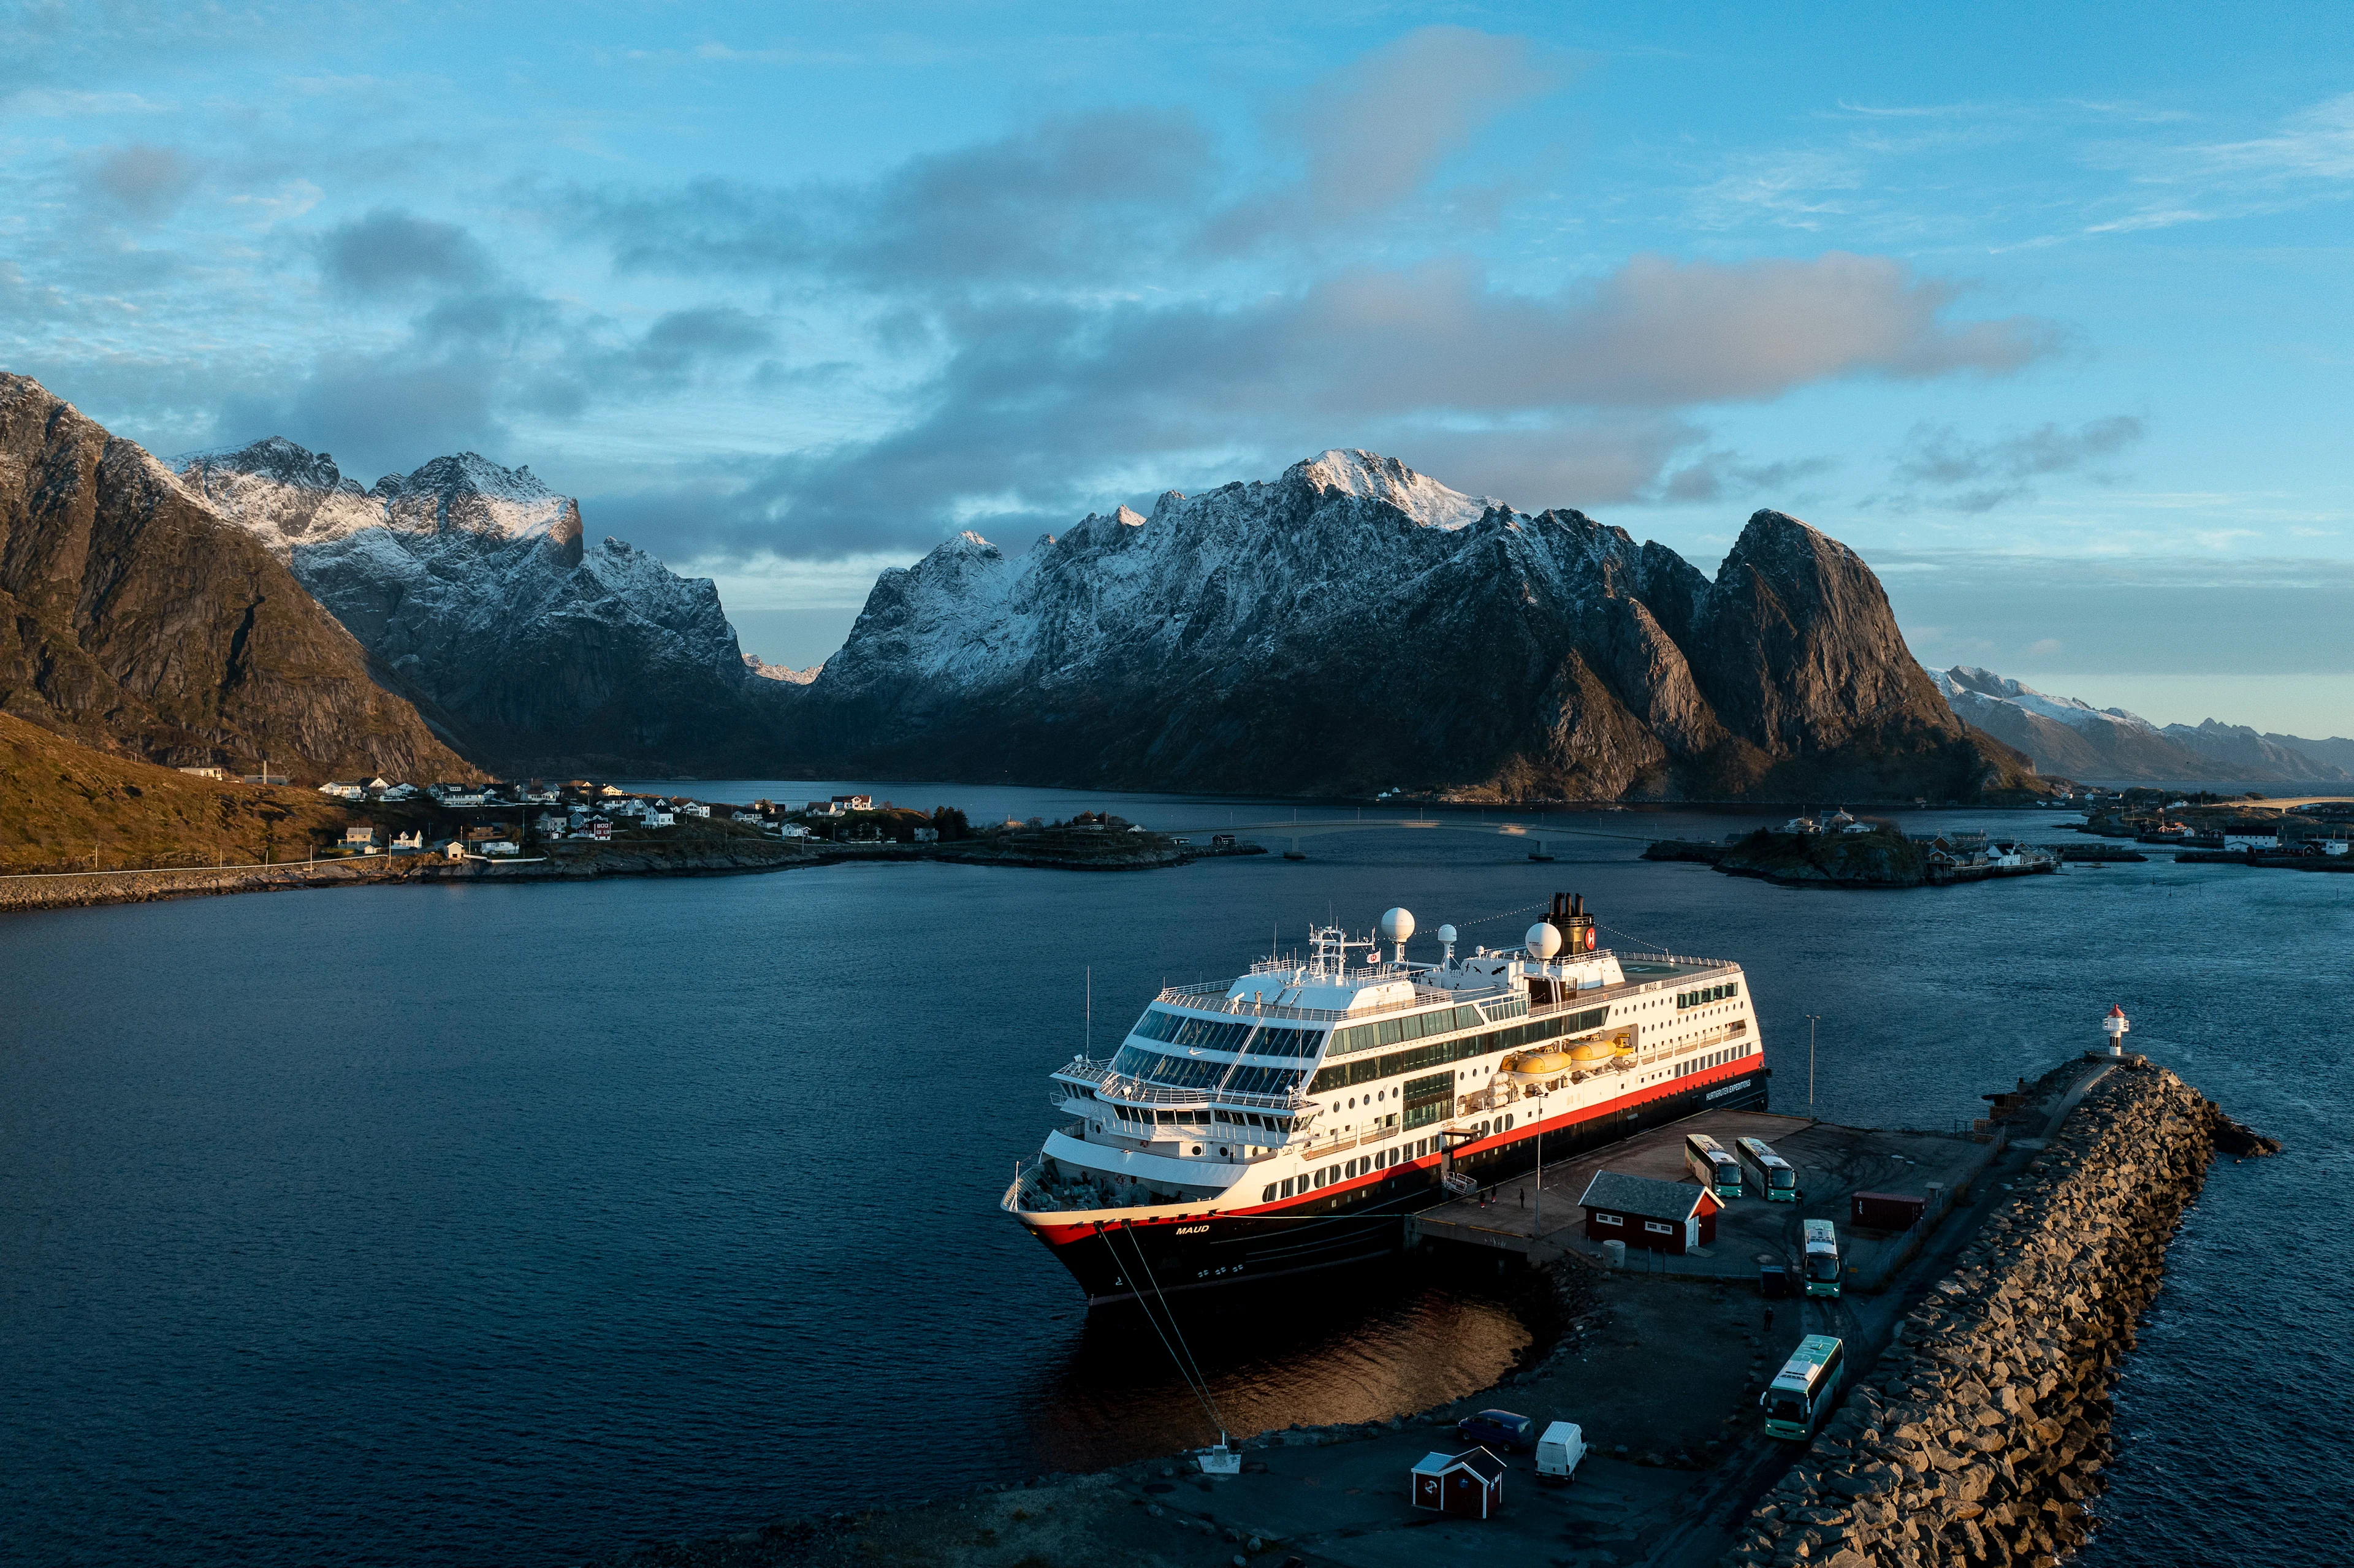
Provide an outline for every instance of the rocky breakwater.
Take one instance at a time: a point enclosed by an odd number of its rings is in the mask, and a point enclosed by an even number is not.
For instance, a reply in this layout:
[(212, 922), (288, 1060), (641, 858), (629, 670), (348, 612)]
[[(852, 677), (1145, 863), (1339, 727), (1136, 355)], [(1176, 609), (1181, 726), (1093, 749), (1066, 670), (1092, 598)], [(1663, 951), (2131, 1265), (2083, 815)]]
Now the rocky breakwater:
[(2133, 1056), (2094, 1087), (1948, 1274), (1898, 1326), (1894, 1344), (1860, 1381), (1806, 1454), (1752, 1513), (1728, 1563), (1874, 1568), (1878, 1565), (2052, 1564), (2082, 1544), (2095, 1522), (2087, 1510), (2111, 1452), (2108, 1395), (2141, 1315), (2159, 1287), (2167, 1243), (2200, 1187), (2219, 1140), (2229, 1150), (2253, 1138), (2172, 1074)]

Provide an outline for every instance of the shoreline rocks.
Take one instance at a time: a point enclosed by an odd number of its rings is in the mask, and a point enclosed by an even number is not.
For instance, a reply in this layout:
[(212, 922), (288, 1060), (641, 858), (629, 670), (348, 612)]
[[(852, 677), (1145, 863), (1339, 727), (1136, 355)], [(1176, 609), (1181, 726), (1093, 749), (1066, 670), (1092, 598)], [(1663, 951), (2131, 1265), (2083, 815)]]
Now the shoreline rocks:
[(2242, 1128), (2171, 1073), (2129, 1056), (2089, 1093), (1947, 1274), (1899, 1325), (1895, 1342), (1858, 1380), (1802, 1457), (1753, 1511), (1726, 1563), (1833, 1568), (1933, 1568), (1936, 1564), (2052, 1565), (2082, 1545), (2098, 1521), (2089, 1511), (2112, 1452), (2109, 1394), (2139, 1319), (2160, 1287), (2167, 1244), (2201, 1187), (2219, 1139), (2270, 1143)]

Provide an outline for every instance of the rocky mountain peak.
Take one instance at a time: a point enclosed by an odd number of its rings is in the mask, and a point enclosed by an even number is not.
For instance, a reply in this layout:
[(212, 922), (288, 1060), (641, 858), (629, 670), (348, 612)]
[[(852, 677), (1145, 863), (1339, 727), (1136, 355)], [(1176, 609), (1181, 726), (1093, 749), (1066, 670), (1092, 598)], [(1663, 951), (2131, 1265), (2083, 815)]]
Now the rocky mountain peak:
[(177, 461), (184, 476), (191, 468), (200, 472), (218, 471), (263, 476), (282, 484), (312, 491), (360, 496), (366, 493), (357, 482), (342, 473), (329, 452), (313, 453), (284, 437), (270, 436), (239, 448), (194, 453)]
[(1392, 458), (1358, 449), (1331, 449), (1285, 470), (1283, 480), (1364, 499), (1385, 502), (1426, 526), (1458, 528), (1476, 522), (1490, 509), (1511, 509), (1491, 498), (1467, 496)]

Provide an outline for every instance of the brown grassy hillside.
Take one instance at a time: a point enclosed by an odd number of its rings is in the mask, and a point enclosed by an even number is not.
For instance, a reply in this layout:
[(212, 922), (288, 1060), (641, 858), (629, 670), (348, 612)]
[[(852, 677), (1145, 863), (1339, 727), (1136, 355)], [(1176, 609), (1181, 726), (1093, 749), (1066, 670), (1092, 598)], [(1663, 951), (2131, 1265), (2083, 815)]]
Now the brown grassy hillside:
[(358, 814), (312, 790), (296, 787), (270, 789), (211, 781), (79, 746), (25, 720), (0, 713), (0, 872), (89, 869), (95, 852), (101, 869), (209, 864), (225, 856), (231, 863), (306, 857), (313, 846), (339, 839), (345, 822)]

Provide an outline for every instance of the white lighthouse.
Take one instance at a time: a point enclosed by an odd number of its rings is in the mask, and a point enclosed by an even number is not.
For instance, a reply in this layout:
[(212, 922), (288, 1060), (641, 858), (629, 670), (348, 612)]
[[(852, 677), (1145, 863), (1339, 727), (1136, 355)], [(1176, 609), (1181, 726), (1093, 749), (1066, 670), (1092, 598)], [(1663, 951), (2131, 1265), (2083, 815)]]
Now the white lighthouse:
[(2114, 1056), (2122, 1056), (2122, 1039), (2132, 1026), (2119, 1005), (2113, 1004), (2110, 1013), (2102, 1021), (2101, 1029), (2107, 1037), (2109, 1054)]

